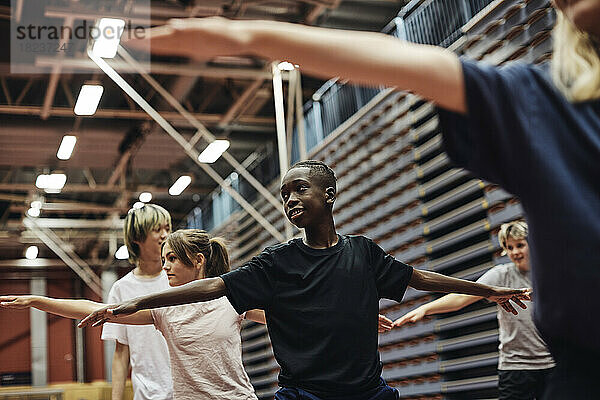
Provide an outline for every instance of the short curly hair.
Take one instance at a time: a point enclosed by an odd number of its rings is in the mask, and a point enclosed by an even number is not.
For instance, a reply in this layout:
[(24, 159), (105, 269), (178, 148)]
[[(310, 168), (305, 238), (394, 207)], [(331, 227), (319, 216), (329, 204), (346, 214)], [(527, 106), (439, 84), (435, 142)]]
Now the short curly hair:
[(316, 177), (319, 181), (323, 188), (329, 187), (333, 187), (337, 193), (337, 179), (334, 172), (328, 165), (321, 161), (315, 160), (306, 160), (295, 163), (288, 171), (297, 168), (309, 168), (310, 170), (309, 177)]

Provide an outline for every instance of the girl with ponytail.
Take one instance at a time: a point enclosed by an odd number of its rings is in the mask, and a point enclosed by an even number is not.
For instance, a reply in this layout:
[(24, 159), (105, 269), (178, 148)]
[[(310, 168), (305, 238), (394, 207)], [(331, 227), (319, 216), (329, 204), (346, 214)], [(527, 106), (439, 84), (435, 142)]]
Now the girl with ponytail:
[[(265, 324), (265, 316), (263, 310), (251, 310), (239, 315), (225, 296), (209, 301), (142, 310), (130, 315), (112, 316), (109, 322), (136, 325), (153, 324), (164, 336), (168, 345), (173, 383), (173, 400), (211, 399), (216, 400), (240, 400), (257, 399), (252, 386), (242, 364), (242, 354), (240, 333), (242, 320), (246, 319)], [(169, 234), (162, 246), (162, 263), (171, 287), (181, 286), (195, 281), (219, 276), (230, 271), (229, 258), (224, 239), (217, 237), (211, 238), (205, 231), (196, 229), (182, 229)], [(71, 318), (80, 319), (107, 305), (86, 300), (57, 299), (40, 296), (0, 296), (0, 308), (21, 308), (32, 307), (51, 313)], [(378, 330), (382, 332), (391, 329), (392, 321), (380, 314)]]
[[(243, 366), (240, 331), (242, 320), (246, 318), (264, 324), (265, 319), (263, 310), (251, 310), (239, 316), (225, 296), (207, 302), (144, 310), (128, 316), (117, 316), (110, 322), (135, 325), (153, 324), (164, 336), (168, 345), (173, 383), (173, 400), (211, 399), (216, 400), (253, 400), (258, 399)], [(180, 286), (201, 279), (218, 276), (230, 270), (228, 253), (223, 238), (212, 238), (204, 231), (196, 229), (185, 229), (171, 233), (162, 245), (163, 270), (167, 273), (170, 287)], [(70, 318), (80, 319), (106, 305), (86, 300), (56, 299), (39, 296), (0, 296), (0, 306), (7, 308), (22, 308), (31, 307)]]

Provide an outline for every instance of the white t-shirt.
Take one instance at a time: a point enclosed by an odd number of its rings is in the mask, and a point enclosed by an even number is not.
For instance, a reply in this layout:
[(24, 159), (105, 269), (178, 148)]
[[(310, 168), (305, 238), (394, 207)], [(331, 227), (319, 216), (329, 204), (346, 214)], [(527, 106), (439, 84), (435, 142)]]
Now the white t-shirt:
[[(103, 328), (101, 339), (106, 340), (115, 340), (122, 344), (129, 345), (131, 369), (132, 367), (131, 377), (134, 395), (134, 400), (169, 400), (173, 398), (172, 390), (173, 388), (167, 344), (159, 331), (152, 325), (129, 325), (106, 323)], [(108, 304), (118, 303), (136, 297), (169, 289), (168, 278), (163, 270), (156, 278), (142, 278), (134, 275), (132, 271), (116, 282), (109, 291)]]
[[(499, 370), (522, 370), (545, 369), (553, 367), (555, 363), (546, 345), (535, 326), (532, 318), (534, 305), (531, 301), (523, 301), (527, 306), (527, 310), (516, 306), (519, 315), (514, 315), (505, 311), (498, 305), (497, 315), (499, 326)], [(519, 271), (513, 263), (508, 263), (493, 267), (476, 281), (485, 284), (513, 288), (527, 288), (532, 286), (529, 276)]]
[(240, 331), (243, 317), (237, 313), (225, 296), (211, 301), (155, 309), (151, 310), (155, 325), (166, 338), (169, 349), (174, 385), (174, 400), (196, 400), (200, 399), (223, 400), (257, 400), (256, 395), (242, 364), (242, 352)]

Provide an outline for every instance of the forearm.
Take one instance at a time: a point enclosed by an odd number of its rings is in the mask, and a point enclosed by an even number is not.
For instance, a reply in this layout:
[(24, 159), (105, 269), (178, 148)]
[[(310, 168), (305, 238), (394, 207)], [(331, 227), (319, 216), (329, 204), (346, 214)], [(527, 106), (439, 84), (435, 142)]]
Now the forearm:
[(434, 301), (425, 304), (420, 307), (426, 315), (431, 315), (457, 311), (481, 299), (481, 296), (476, 296), (452, 293), (442, 297)]
[(122, 400), (129, 369), (129, 347), (117, 342), (113, 357), (111, 373), (112, 379), (112, 400)]
[(495, 294), (492, 286), (460, 279), (446, 276), (434, 272), (414, 269), (409, 285), (416, 289), (436, 292), (449, 293), (457, 293), (477, 296), (485, 298)]
[(32, 296), (30, 305), (36, 309), (69, 318), (77, 319), (81, 319), (98, 309), (106, 305), (104, 304), (82, 299), (58, 299), (41, 296)]
[(226, 295), (226, 288), (222, 278), (208, 278), (199, 280), (174, 288), (169, 289), (158, 293), (134, 299), (136, 306), (138, 310), (148, 309), (185, 304), (206, 301), (218, 298)]
[(384, 85), (412, 91), (447, 108), (457, 111), (464, 111), (464, 92), (460, 62), (455, 54), (438, 47), (415, 44), (379, 33), (352, 31), (331, 30), (288, 23), (280, 23), (268, 21), (253, 22), (249, 21), (234, 21), (242, 31), (247, 33), (248, 48), (257, 55), (271, 59), (287, 60), (300, 65), (303, 71), (324, 78), (339, 76), (350, 79), (354, 83), (366, 85)]

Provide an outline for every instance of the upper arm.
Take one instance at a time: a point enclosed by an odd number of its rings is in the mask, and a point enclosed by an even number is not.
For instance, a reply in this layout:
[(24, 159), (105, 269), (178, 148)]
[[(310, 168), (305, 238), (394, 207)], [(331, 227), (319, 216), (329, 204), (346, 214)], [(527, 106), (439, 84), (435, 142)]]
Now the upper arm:
[(225, 294), (236, 311), (240, 314), (249, 310), (256, 309), (269, 309), (275, 292), (275, 280), (270, 271), (275, 262), (272, 255), (265, 251), (254, 258), (242, 267), (220, 276), (225, 287)]
[(414, 92), (446, 109), (462, 113), (466, 110), (462, 67), (456, 54), (440, 47), (411, 43), (386, 34), (367, 32), (335, 30), (288, 24), (267, 23), (253, 28), (258, 30), (250, 47), (263, 55), (273, 59), (286, 59), (301, 65), (303, 71), (326, 78), (337, 76), (349, 79), (355, 83), (370, 85), (384, 85)]
[(413, 268), (397, 260), (392, 256), (388, 254), (379, 246), (369, 239), (364, 238), (366, 241), (367, 250), (370, 254), (370, 261), (372, 268), (379, 297), (391, 299), (400, 302), (410, 281)]

